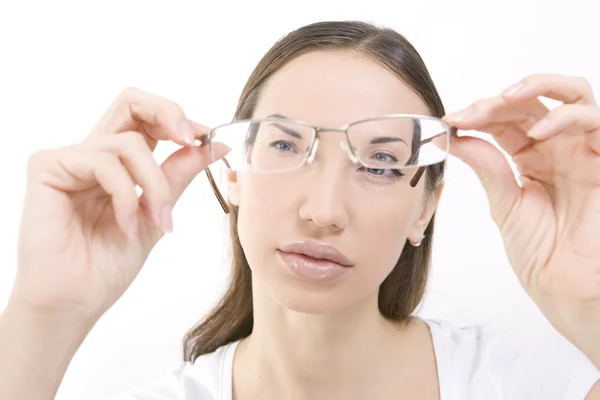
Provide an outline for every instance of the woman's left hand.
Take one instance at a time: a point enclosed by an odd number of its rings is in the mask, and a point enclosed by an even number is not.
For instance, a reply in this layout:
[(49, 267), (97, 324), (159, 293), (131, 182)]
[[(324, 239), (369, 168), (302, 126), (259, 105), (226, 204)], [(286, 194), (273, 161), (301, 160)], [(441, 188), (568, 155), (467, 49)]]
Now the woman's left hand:
[[(479, 138), (464, 136), (452, 139), (450, 152), (472, 167), (482, 182), (488, 196), (492, 217), (500, 229), (509, 260), (522, 285), (555, 328), (582, 351), (600, 368), (600, 108), (596, 103), (590, 86), (585, 79), (558, 75), (540, 74), (527, 77), (498, 96), (476, 102), (462, 112), (448, 115), (443, 119), (460, 130), (475, 130), (492, 134), (497, 143), (511, 156), (519, 171), (522, 187), (518, 184), (506, 158), (493, 144)], [(537, 97), (545, 97), (560, 101), (561, 105), (550, 111)]]

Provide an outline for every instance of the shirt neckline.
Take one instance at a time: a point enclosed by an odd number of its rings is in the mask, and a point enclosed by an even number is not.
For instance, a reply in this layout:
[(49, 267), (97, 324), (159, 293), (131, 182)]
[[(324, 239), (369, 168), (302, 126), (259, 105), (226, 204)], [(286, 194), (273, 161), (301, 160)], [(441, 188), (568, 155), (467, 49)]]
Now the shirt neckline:
[[(428, 326), (432, 341), (437, 370), (440, 399), (445, 400), (450, 396), (451, 390), (451, 379), (450, 374), (452, 370), (450, 351), (446, 337), (446, 333), (441, 325), (437, 322), (421, 318), (421, 320)], [(221, 371), (222, 369), (221, 398), (224, 400), (232, 400), (233, 396), (233, 361), (235, 352), (240, 342), (239, 340), (228, 344), (222, 360)]]

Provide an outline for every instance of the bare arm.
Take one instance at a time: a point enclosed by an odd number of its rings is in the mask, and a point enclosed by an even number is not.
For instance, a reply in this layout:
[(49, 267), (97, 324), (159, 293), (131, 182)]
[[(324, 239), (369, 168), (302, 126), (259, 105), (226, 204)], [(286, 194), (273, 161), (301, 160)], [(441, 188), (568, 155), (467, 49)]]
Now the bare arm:
[(49, 400), (54, 398), (68, 366), (75, 353), (83, 341), (89, 330), (74, 318), (57, 318), (48, 316), (36, 315), (9, 306), (0, 316), (0, 399), (39, 400)]
[(600, 400), (600, 381), (598, 381), (592, 388), (586, 397), (585, 400)]

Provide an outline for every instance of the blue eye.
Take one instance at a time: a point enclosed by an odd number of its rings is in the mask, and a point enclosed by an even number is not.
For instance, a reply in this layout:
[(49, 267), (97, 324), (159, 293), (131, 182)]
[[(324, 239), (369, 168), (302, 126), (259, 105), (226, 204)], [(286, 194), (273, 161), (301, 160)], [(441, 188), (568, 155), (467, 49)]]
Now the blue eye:
[(397, 162), (398, 160), (393, 156), (388, 154), (382, 153), (378, 153), (373, 157), (376, 161), (385, 162)]
[[(361, 169), (366, 171), (377, 179), (397, 179), (405, 175), (401, 170), (397, 169), (380, 168), (368, 167), (361, 167)], [(377, 162), (383, 164), (387, 163), (389, 164), (393, 164), (398, 162), (397, 158), (389, 154), (380, 152), (375, 154), (371, 157)]]
[(405, 175), (398, 169), (388, 169), (370, 168), (366, 168), (367, 171), (371, 174), (384, 177), (400, 177)]
[(294, 150), (294, 146), (290, 143), (285, 141), (276, 141), (271, 144), (271, 146), (283, 152), (289, 152)]

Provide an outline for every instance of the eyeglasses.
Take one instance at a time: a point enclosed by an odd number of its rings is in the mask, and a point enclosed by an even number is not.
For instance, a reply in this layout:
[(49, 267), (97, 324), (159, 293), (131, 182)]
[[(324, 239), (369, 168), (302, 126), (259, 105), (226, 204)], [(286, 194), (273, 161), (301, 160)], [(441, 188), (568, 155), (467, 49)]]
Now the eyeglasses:
[[(218, 141), (228, 146), (232, 150), (222, 159), (227, 169), (237, 172), (268, 173), (284, 173), (300, 169), (306, 164), (313, 163), (324, 132), (339, 132), (344, 134), (339, 143), (341, 148), (348, 156), (353, 163), (361, 165), (375, 175), (392, 174), (405, 169), (417, 169), (409, 185), (415, 188), (427, 167), (444, 161), (449, 154), (450, 137), (456, 134), (456, 129), (438, 118), (429, 116), (409, 114), (394, 114), (361, 120), (339, 127), (317, 127), (307, 122), (290, 119), (278, 114), (260, 119), (239, 120), (213, 128), (200, 140), (201, 144), (209, 144), (209, 154), (213, 154), (213, 141)], [(226, 201), (217, 186), (211, 171), (208, 167), (205, 171), (212, 187), (225, 213), (230, 211)]]

